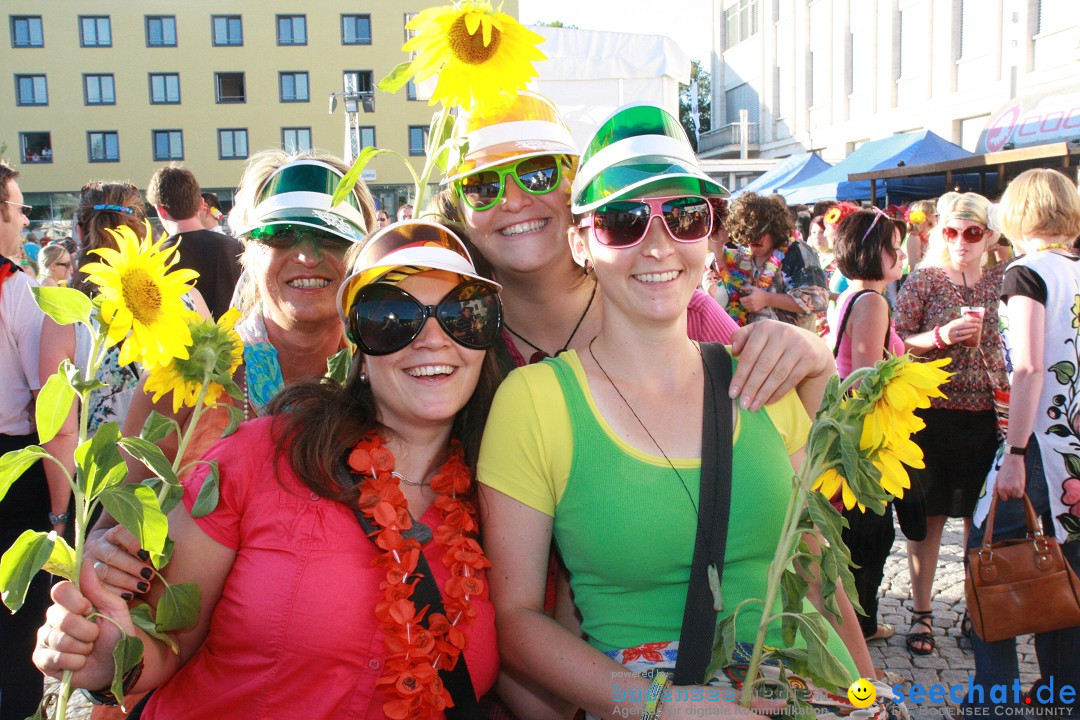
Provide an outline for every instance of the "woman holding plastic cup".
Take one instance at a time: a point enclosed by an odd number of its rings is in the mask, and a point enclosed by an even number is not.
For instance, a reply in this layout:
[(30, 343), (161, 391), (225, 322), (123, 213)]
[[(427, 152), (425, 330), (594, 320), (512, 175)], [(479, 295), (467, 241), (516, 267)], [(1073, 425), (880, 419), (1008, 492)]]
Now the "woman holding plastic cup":
[(913, 470), (914, 487), (925, 494), (926, 538), (908, 543), (913, 602), (911, 609), (913, 620), (906, 644), (911, 653), (928, 656), (935, 647), (930, 603), (943, 526), (947, 517), (964, 517), (966, 538), (977, 499), (997, 448), (997, 419), (994, 407), (995, 391), (1007, 388), (1002, 348), (998, 331), (998, 308), (1004, 265), (982, 268), (983, 257), (998, 237), (988, 226), (989, 201), (981, 195), (967, 192), (952, 199), (941, 213), (939, 226), (934, 229), (922, 265), (910, 274), (898, 297), (894, 324), (908, 351), (932, 359), (951, 358), (949, 383), (941, 388), (947, 397), (933, 399), (931, 407), (918, 412), (927, 426), (912, 438), (924, 451), (926, 468)]

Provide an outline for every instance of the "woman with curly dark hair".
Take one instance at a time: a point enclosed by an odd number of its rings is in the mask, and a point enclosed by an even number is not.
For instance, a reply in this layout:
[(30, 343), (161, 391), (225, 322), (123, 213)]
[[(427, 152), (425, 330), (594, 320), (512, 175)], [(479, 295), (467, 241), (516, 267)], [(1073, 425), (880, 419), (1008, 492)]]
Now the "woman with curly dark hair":
[(725, 226), (737, 247), (725, 250), (720, 276), (728, 292), (727, 310), (740, 325), (771, 317), (813, 330), (816, 313), (825, 309), (828, 299), (825, 278), (812, 249), (803, 242), (794, 240), (791, 216), (781, 198), (746, 193), (737, 198), (731, 206)]

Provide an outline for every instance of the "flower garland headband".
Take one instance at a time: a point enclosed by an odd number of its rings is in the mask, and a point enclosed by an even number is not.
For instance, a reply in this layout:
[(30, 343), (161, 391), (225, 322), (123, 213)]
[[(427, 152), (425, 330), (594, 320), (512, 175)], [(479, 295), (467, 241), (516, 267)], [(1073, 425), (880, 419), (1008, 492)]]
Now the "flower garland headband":
[[(453, 669), (466, 646), (466, 636), (457, 625), (470, 623), (478, 612), (470, 599), (487, 595), (482, 571), (491, 567), (475, 537), (478, 531), (475, 506), (465, 499), (473, 479), (459, 441), (451, 441), (448, 458), (432, 478), (430, 486), (438, 495), (433, 504), (441, 511), (441, 524), (434, 530), (434, 541), (445, 551), (442, 561), (451, 576), (440, 589), (445, 613), (428, 613), (428, 607), (417, 610), (411, 599), (418, 577), (415, 573), (421, 551), (420, 541), (402, 536), (413, 524), (407, 501), (399, 486), (400, 475), (394, 473), (395, 458), (379, 435), (371, 433), (359, 440), (346, 460), (354, 475), (360, 476), (358, 505), (361, 513), (379, 527), (372, 540), (383, 551), (371, 564), (385, 571), (386, 579), (379, 585), (384, 594), (375, 607), (375, 615), (385, 636), (387, 655), (377, 686), (387, 695), (382, 707), (387, 717), (397, 720), (432, 717), (454, 704), (437, 671)], [(427, 614), (427, 628), (421, 624)]]

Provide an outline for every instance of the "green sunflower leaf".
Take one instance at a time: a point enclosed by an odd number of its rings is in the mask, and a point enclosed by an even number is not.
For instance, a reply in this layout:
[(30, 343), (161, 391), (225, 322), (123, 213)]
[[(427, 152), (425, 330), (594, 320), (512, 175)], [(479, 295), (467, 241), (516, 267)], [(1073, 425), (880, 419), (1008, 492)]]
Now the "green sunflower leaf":
[(62, 536), (57, 536), (50, 555), (43, 568), (45, 571), (76, 583), (75, 568), (75, 555), (74, 551)]
[(127, 466), (119, 452), (117, 443), (120, 439), (119, 425), (115, 422), (109, 422), (100, 426), (92, 439), (85, 441), (76, 448), (75, 455), (76, 464), (79, 471), (79, 479), (83, 486), (87, 499), (92, 500), (104, 491), (122, 482), (127, 472)]
[(0, 457), (0, 502), (5, 497), (12, 484), (29, 468), (40, 459), (50, 455), (39, 446), (31, 445), (20, 449), (9, 451)]
[(327, 359), (327, 366), (328, 370), (326, 376), (337, 383), (343, 385), (347, 379), (348, 373), (352, 358), (349, 348), (344, 348)]
[(377, 87), (381, 90), (388, 93), (396, 93), (407, 84), (414, 74), (411, 70), (412, 61), (407, 61), (397, 65), (378, 83)]
[(88, 296), (78, 290), (71, 288), (49, 287), (31, 287), (37, 306), (56, 323), (62, 325), (67, 325), (79, 322), (89, 326), (92, 307), (92, 302)]
[(23, 606), (28, 588), (35, 575), (43, 568), (51, 555), (55, 541), (50, 534), (26, 529), (0, 559), (0, 598), (13, 614)]
[(101, 493), (100, 500), (110, 514), (139, 539), (140, 546), (150, 553), (155, 565), (159, 567), (156, 557), (162, 554), (167, 535), (168, 525), (166, 516), (161, 512), (156, 495), (150, 487), (140, 484), (127, 484), (107, 489)]
[(142, 641), (137, 637), (124, 635), (113, 649), (114, 674), (111, 686), (111, 692), (123, 708), (125, 700), (123, 696), (125, 675), (137, 665), (142, 659), (144, 649)]
[(139, 437), (148, 442), (156, 443), (166, 437), (170, 432), (174, 433), (177, 438), (180, 434), (180, 429), (178, 424), (175, 420), (164, 415), (156, 411), (151, 411), (142, 428)]
[(126, 451), (141, 462), (157, 476), (171, 484), (178, 484), (178, 480), (171, 464), (157, 445), (141, 438), (122, 438), (117, 442)]
[(151, 608), (147, 603), (142, 603), (132, 608), (130, 612), (133, 623), (139, 628), (149, 635), (167, 644), (175, 654), (179, 654), (179, 645), (171, 635), (158, 629), (151, 612)]
[(182, 630), (191, 626), (197, 621), (201, 599), (201, 594), (197, 584), (190, 582), (166, 587), (158, 603), (156, 613), (156, 628), (162, 632)]
[[(38, 441), (44, 444), (53, 439), (59, 431), (70, 413), (75, 397), (75, 392), (62, 374), (59, 372), (49, 377), (39, 393), (35, 408), (35, 417), (38, 434)], [(69, 363), (65, 358), (64, 363)]]
[(209, 466), (209, 471), (201, 487), (191, 510), (191, 516), (196, 519), (209, 514), (216, 509), (219, 499), (219, 480), (217, 459), (205, 463)]

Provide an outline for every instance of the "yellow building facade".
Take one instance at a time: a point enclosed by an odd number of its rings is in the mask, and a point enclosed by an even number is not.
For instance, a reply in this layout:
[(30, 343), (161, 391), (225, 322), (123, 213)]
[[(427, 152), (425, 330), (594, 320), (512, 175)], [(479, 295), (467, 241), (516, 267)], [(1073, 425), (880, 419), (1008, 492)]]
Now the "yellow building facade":
[[(144, 189), (155, 169), (174, 161), (192, 170), (204, 189), (217, 191), (228, 206), (247, 157), (264, 148), (318, 148), (342, 157), (346, 138), (346, 104), (340, 95), (335, 111), (329, 112), (331, 93), (369, 90), (407, 56), (401, 49), (410, 15), (440, 2), (417, 0), (316, 0), (304, 4), (289, 0), (183, 0), (147, 2), (140, 0), (5, 0), (0, 9), (8, 33), (0, 48), (0, 145), (5, 159), (21, 170), (20, 185), (34, 209), (34, 224), (68, 218), (79, 188), (90, 179), (127, 180)], [(393, 95), (374, 90), (374, 106), (358, 110), (358, 145), (393, 149), (422, 166), (423, 142), (433, 111), (411, 86)], [(370, 163), (365, 179), (382, 204), (392, 211), (407, 198), (410, 175), (397, 159), (383, 155)], [(502, 11), (517, 16), (518, 0), (506, 0)]]

